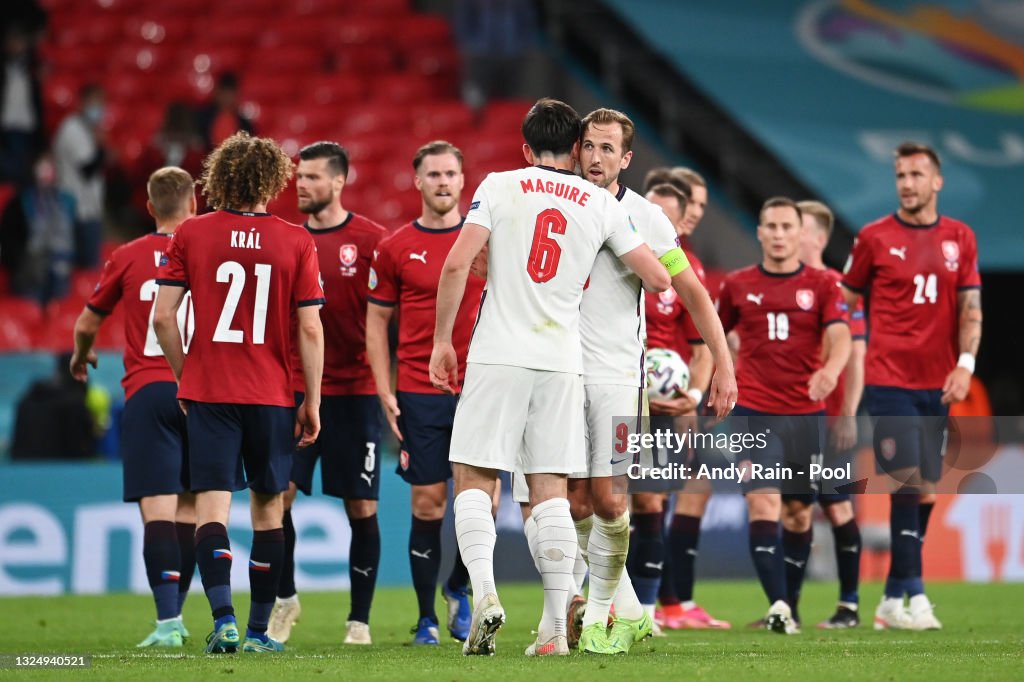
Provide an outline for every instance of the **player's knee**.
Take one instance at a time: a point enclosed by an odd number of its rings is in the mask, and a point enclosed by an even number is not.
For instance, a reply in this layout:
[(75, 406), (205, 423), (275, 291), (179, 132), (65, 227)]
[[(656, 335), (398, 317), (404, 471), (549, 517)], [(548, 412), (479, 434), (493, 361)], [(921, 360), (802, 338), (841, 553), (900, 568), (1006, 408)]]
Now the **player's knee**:
[(825, 515), (831, 524), (836, 527), (844, 525), (854, 518), (852, 503), (848, 501), (844, 501), (827, 505), (823, 509)]
[(437, 485), (412, 486), (412, 513), (417, 518), (425, 520), (436, 520), (444, 517), (447, 499), (447, 487), (444, 483)]
[(626, 495), (605, 494), (593, 499), (593, 503), (592, 512), (601, 517), (609, 520), (621, 517), (627, 510)]
[(289, 487), (282, 495), (282, 503), (285, 510), (291, 509), (297, 496), (298, 490), (296, 484), (293, 482), (289, 482)]
[(675, 501), (675, 513), (695, 517), (702, 518), (705, 512), (708, 501), (710, 498), (710, 492), (691, 492), (685, 490), (676, 494)]
[(253, 530), (272, 530), (283, 527), (283, 493), (269, 494), (257, 493), (253, 491), (250, 498), (250, 507)]
[(664, 499), (663, 495), (655, 493), (643, 493), (632, 496), (632, 508), (634, 514), (641, 513), (658, 513), (662, 512)]
[(748, 515), (751, 521), (763, 520), (778, 521), (781, 515), (781, 501), (780, 496), (776, 493), (750, 493), (747, 495)]
[(783, 527), (788, 531), (796, 533), (803, 533), (810, 529), (812, 524), (812, 511), (811, 507), (795, 502), (789, 502), (784, 506), (782, 516)]
[(355, 499), (345, 500), (345, 506), (349, 519), (358, 519), (370, 517), (377, 512), (377, 500)]

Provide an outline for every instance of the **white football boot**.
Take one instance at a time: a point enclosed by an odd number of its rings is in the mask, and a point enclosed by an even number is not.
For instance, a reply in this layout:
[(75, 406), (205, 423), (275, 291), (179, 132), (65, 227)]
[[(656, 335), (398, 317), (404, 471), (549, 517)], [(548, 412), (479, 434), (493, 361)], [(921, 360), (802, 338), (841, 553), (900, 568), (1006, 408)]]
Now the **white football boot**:
[(463, 655), (495, 655), (495, 636), (497, 632), (505, 622), (505, 613), (496, 594), (485, 594), (476, 605), (474, 609), (469, 635), (463, 645)]
[(344, 644), (363, 645), (371, 645), (372, 641), (368, 624), (357, 621), (346, 621), (346, 636), (344, 640)]
[(934, 606), (924, 593), (910, 598), (909, 603), (909, 629), (918, 631), (929, 630), (942, 630), (942, 624), (937, 619), (934, 614)]
[(791, 610), (788, 604), (782, 600), (778, 600), (771, 605), (768, 611), (765, 621), (765, 625), (766, 629), (779, 634), (798, 634), (799, 632), (795, 622), (792, 617)]
[(910, 629), (910, 618), (904, 606), (903, 598), (887, 598), (883, 595), (882, 599), (879, 605), (876, 609), (873, 626), (875, 630), (884, 630), (888, 629), (899, 630), (903, 630)]
[(270, 638), (285, 644), (289, 639), (292, 628), (299, 620), (301, 613), (301, 606), (297, 594), (286, 598), (277, 598), (270, 617), (267, 633)]

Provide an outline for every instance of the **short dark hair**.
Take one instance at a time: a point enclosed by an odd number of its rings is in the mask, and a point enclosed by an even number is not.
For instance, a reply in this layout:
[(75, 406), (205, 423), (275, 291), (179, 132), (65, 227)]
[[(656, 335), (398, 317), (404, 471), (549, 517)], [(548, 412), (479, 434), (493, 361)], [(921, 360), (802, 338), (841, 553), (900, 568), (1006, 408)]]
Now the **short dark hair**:
[(929, 158), (937, 170), (941, 170), (941, 162), (937, 152), (931, 147), (925, 144), (913, 141), (907, 141), (900, 144), (896, 149), (894, 154), (895, 158), (907, 157), (919, 154), (924, 154)]
[(342, 175), (347, 178), (349, 170), (349, 158), (347, 150), (337, 142), (323, 141), (318, 141), (304, 147), (299, 152), (299, 158), (306, 161), (318, 159), (326, 159), (328, 168), (333, 176)]
[(763, 219), (763, 215), (766, 210), (770, 208), (781, 207), (792, 207), (796, 213), (798, 224), (802, 221), (803, 212), (797, 202), (788, 197), (782, 196), (776, 196), (768, 199), (763, 204), (759, 213), (759, 224)]
[(457, 159), (461, 169), (464, 159), (461, 150), (453, 144), (443, 140), (435, 140), (425, 144), (418, 149), (415, 154), (412, 163), (414, 170), (418, 171), (421, 164), (426, 156), (434, 155), (453, 154)]
[(649, 189), (647, 193), (652, 193), (658, 196), (676, 199), (679, 205), (680, 211), (685, 211), (690, 199), (686, 194), (673, 184), (667, 182), (663, 182), (655, 185)]
[(522, 124), (522, 134), (527, 144), (536, 156), (546, 152), (557, 156), (571, 153), (574, 146), (581, 138), (582, 126), (580, 116), (571, 106), (561, 101), (549, 98), (539, 99), (526, 115)]
[(646, 174), (643, 183), (644, 193), (651, 191), (656, 185), (667, 184), (673, 186), (684, 195), (687, 201), (692, 200), (692, 191), (690, 182), (675, 168), (666, 167), (655, 167)]

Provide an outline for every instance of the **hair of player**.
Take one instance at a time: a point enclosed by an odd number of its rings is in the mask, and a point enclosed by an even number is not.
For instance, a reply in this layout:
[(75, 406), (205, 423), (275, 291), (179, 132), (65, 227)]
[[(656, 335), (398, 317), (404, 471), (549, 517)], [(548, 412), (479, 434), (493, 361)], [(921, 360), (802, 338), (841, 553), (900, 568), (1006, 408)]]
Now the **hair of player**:
[(803, 215), (810, 215), (814, 217), (819, 227), (825, 232), (826, 238), (830, 238), (834, 224), (834, 215), (827, 205), (817, 200), (804, 200), (797, 202), (797, 206)]
[(416, 152), (413, 158), (412, 164), (415, 171), (418, 171), (425, 157), (435, 155), (451, 154), (456, 157), (461, 170), (464, 160), (463, 154), (459, 148), (449, 142), (442, 140), (435, 140), (422, 145)]
[(147, 182), (147, 192), (148, 198), (152, 205), (154, 214), (157, 219), (164, 220), (184, 215), (188, 211), (189, 201), (194, 195), (195, 181), (189, 173), (181, 168), (173, 166), (169, 166), (158, 169), (151, 174)]
[(80, 103), (88, 100), (96, 96), (104, 95), (103, 87), (98, 82), (87, 82), (80, 87), (78, 91), (78, 100)]
[(521, 130), (525, 141), (536, 156), (548, 153), (558, 156), (571, 153), (575, 144), (579, 141), (582, 129), (581, 119), (574, 108), (561, 101), (549, 98), (542, 98), (537, 101), (525, 116)]
[(655, 185), (648, 190), (648, 194), (652, 193), (665, 198), (673, 198), (677, 200), (680, 211), (685, 212), (689, 199), (677, 186), (667, 182), (663, 182)]
[(276, 142), (268, 138), (251, 137), (246, 131), (240, 131), (225, 139), (204, 161), (201, 182), (207, 202), (213, 209), (235, 209), (267, 203), (284, 189), (293, 173), (294, 167), (292, 161)]
[(707, 182), (703, 176), (691, 168), (682, 166), (678, 166), (671, 168), (671, 174), (685, 181), (691, 186), (696, 186), (707, 187)]
[(581, 126), (584, 134), (590, 125), (594, 124), (603, 125), (617, 123), (621, 126), (622, 134), (622, 153), (624, 154), (631, 151), (635, 136), (635, 125), (631, 119), (625, 114), (619, 111), (608, 108), (599, 108), (585, 115), (581, 122)]
[(922, 143), (911, 141), (907, 141), (900, 144), (895, 150), (894, 155), (895, 159), (922, 154), (926, 155), (931, 161), (937, 171), (941, 171), (941, 162), (938, 153), (931, 147)]
[(349, 170), (349, 156), (347, 150), (338, 143), (329, 141), (318, 141), (303, 147), (299, 152), (299, 158), (306, 161), (318, 159), (327, 159), (327, 167), (332, 176), (342, 175), (347, 178)]
[(787, 207), (792, 207), (796, 213), (798, 225), (802, 220), (802, 212), (800, 207), (795, 201), (790, 198), (782, 196), (776, 196), (768, 199), (763, 204), (759, 213), (759, 222), (763, 222), (764, 213), (768, 208)]
[(692, 190), (689, 181), (683, 178), (681, 174), (672, 168), (666, 166), (651, 169), (646, 175), (643, 182), (643, 190), (644, 194), (649, 193), (654, 186), (662, 184), (669, 184), (684, 194), (688, 203), (692, 198)]

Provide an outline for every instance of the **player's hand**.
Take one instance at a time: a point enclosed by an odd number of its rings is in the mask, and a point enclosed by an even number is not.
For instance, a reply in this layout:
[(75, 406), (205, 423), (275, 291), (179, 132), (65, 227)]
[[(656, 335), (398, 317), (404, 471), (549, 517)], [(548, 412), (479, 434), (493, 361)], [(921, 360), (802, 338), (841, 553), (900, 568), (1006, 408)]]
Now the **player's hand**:
[(396, 396), (390, 392), (378, 394), (386, 418), (396, 438), (400, 441), (404, 440), (397, 423), (397, 418), (401, 413), (398, 406)]
[(294, 433), (295, 437), (299, 439), (296, 447), (300, 449), (310, 446), (316, 441), (320, 431), (320, 427), (319, 406), (310, 405), (305, 399), (296, 411), (296, 421)]
[(189, 408), (189, 403), (187, 400), (179, 399), (178, 400), (179, 407), (183, 414), (187, 416)]
[(429, 367), (429, 375), (431, 383), (435, 388), (449, 394), (454, 394), (458, 389), (458, 365), (457, 358), (454, 348), (450, 342), (435, 342), (431, 356)]
[(488, 245), (485, 244), (484, 246), (476, 256), (471, 264), (470, 273), (481, 278), (486, 279), (488, 271), (488, 256), (489, 250)]
[(967, 398), (970, 386), (971, 373), (966, 368), (960, 367), (956, 367), (950, 372), (945, 381), (942, 391), (941, 402), (946, 405), (961, 401)]
[(856, 416), (839, 416), (831, 420), (830, 439), (832, 444), (837, 452), (843, 452), (850, 449), (856, 445), (858, 430)]
[(716, 418), (723, 419), (730, 413), (735, 406), (738, 398), (738, 391), (734, 372), (731, 367), (717, 367), (714, 373), (708, 393), (708, 406), (713, 409)]
[(677, 398), (666, 400), (649, 399), (650, 411), (652, 415), (659, 415), (677, 417), (689, 414), (694, 414), (698, 405), (690, 395), (684, 395)]
[(838, 377), (823, 367), (813, 374), (808, 382), (808, 395), (812, 401), (817, 401), (825, 399), (835, 388), (838, 382)]
[(71, 375), (77, 380), (84, 383), (88, 378), (88, 372), (87, 365), (91, 365), (95, 369), (98, 365), (98, 357), (94, 350), (90, 350), (84, 358), (77, 353), (72, 356), (69, 367)]

